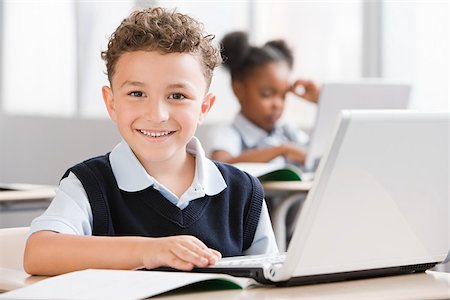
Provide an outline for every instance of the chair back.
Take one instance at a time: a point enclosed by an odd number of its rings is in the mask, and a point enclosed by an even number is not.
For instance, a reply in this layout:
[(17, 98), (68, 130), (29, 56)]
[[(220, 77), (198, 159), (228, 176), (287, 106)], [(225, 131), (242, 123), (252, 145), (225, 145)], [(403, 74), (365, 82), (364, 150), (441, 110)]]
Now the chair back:
[(26, 241), (28, 237), (29, 227), (16, 227), (14, 228), (4, 228), (0, 229), (0, 268), (5, 268), (19, 270), (23, 270), (23, 259)]

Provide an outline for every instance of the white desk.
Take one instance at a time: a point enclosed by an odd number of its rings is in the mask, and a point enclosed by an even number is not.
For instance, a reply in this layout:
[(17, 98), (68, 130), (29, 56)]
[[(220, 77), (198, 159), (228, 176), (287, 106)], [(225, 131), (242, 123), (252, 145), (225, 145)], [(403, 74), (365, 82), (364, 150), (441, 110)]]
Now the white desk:
[(312, 181), (269, 181), (262, 183), (265, 193), (274, 203), (273, 210), (271, 215), (273, 227), (279, 250), (282, 252), (286, 251), (286, 239), (287, 235), (286, 224), (286, 219), (289, 209), (295, 204), (304, 201), (305, 198), (312, 185)]
[(46, 278), (48, 277), (43, 276), (31, 276), (22, 270), (3, 268), (0, 267), (0, 291), (8, 291), (27, 286), (34, 283)]
[[(373, 299), (405, 300), (450, 299), (450, 273), (445, 273), (428, 271), (424, 273), (359, 280), (284, 288), (279, 288), (270, 286), (264, 287), (254, 287), (243, 290), (224, 290), (177, 292), (160, 296), (156, 296), (157, 299), (173, 300), (184, 299), (201, 300), (205, 299), (224, 300), (234, 299), (239, 300), (266, 300), (289, 299), (322, 300), (326, 299), (349, 300), (356, 299), (360, 300)], [(29, 276), (25, 272), (17, 270), (0, 269), (0, 290), (6, 291), (22, 287), (46, 278), (45, 277)]]
[(29, 226), (31, 220), (41, 214), (48, 206), (55, 195), (55, 187), (43, 185), (25, 184), (10, 184), (0, 183), (0, 227), (12, 227)]
[(267, 287), (260, 287), (243, 290), (211, 291), (205, 292), (198, 292), (187, 294), (182, 293), (168, 296), (155, 297), (158, 299), (170, 300), (187, 299), (204, 300), (208, 299), (221, 300), (235, 299), (238, 300), (286, 300), (290, 299), (313, 300), (388, 300), (417, 300), (450, 299), (450, 274), (437, 272), (427, 272), (427, 273), (358, 280), (324, 284), (309, 285), (285, 288)]
[(51, 186), (44, 185), (24, 184), (16, 184), (0, 183), (0, 203), (3, 204), (10, 202), (19, 203), (17, 202), (40, 201), (50, 201), (55, 195), (55, 187)]

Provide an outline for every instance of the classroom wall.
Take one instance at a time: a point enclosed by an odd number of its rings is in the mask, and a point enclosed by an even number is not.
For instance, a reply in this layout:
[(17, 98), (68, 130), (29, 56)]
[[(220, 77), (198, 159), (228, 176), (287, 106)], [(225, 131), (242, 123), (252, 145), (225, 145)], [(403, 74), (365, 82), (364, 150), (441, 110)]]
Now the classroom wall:
[[(31, 116), (10, 116), (0, 115), (0, 183), (23, 183), (57, 185), (60, 178), (69, 167), (86, 159), (109, 152), (120, 140), (116, 125), (108, 119), (79, 119), (55, 118)], [(205, 134), (210, 125), (206, 124), (198, 128), (197, 135), (200, 139), (205, 139)]]
[[(193, 15), (203, 21), (208, 31), (216, 34), (216, 41), (220, 40), (226, 32), (233, 30), (249, 30), (252, 41), (259, 45), (269, 39), (286, 38), (295, 51), (296, 59), (293, 77), (313, 78), (320, 84), (328, 81), (357, 80), (365, 76), (378, 75), (382, 78), (410, 82), (413, 86), (410, 109), (427, 110), (450, 110), (448, 83), (449, 78), (448, 41), (448, 3), (430, 1), (409, 3), (403, 2), (365, 2), (328, 3), (305, 1), (284, 3), (243, 1), (238, 3), (188, 3), (184, 1), (157, 1), (159, 3)], [(114, 126), (108, 119), (101, 97), (100, 87), (107, 77), (103, 74), (104, 65), (99, 56), (100, 49), (105, 49), (106, 32), (110, 33), (134, 2), (127, 3), (77, 3), (77, 19), (82, 26), (76, 31), (80, 40), (77, 59), (72, 65), (78, 69), (77, 90), (69, 89), (58, 90), (58, 81), (46, 73), (37, 75), (33, 72), (49, 71), (56, 66), (62, 68), (67, 57), (58, 60), (56, 55), (32, 56), (23, 51), (28, 51), (23, 39), (11, 39), (0, 51), (0, 182), (55, 183), (65, 168), (82, 159), (110, 150), (118, 139)], [(216, 102), (205, 123), (209, 125), (231, 121), (239, 108), (231, 89), (229, 75), (223, 67), (219, 67), (213, 79), (211, 91), (217, 95)], [(316, 108), (313, 104), (300, 100), (290, 95), (287, 100), (287, 108), (282, 120), (308, 130), (314, 124)], [(17, 13), (25, 19), (11, 17), (11, 37), (17, 37), (18, 26), (27, 33), (31, 27), (25, 22), (37, 13), (48, 10), (47, 6), (18, 3)], [(73, 98), (78, 101), (59, 111), (61, 117), (55, 117), (56, 106)], [(14, 5), (0, 2), (0, 23), (5, 29), (8, 21), (1, 16), (2, 10)], [(41, 28), (43, 33), (48, 23), (38, 24), (43, 16), (39, 14), (32, 29)], [(34, 87), (39, 78), (45, 78), (47, 89)], [(361, 36), (373, 38), (377, 47), (369, 47)], [(364, 21), (368, 17), (384, 17), (371, 25)], [(371, 61), (377, 72), (370, 72), (363, 67)], [(66, 13), (74, 8), (66, 3), (59, 7)], [(39, 35), (39, 46), (48, 44), (44, 35)], [(375, 61), (366, 49), (378, 50)], [(0, 30), (0, 38), (4, 40), (10, 35)], [(53, 53), (41, 50), (37, 44), (34, 53)], [(57, 70), (57, 78), (66, 78), (65, 73)], [(32, 65), (33, 61), (42, 62), (42, 69)], [(10, 80), (17, 84), (6, 90), (7, 84)], [(106, 6), (110, 9), (108, 16), (102, 14)], [(58, 45), (69, 45), (58, 40)], [(58, 17), (67, 15), (59, 12)], [(198, 130), (204, 131), (205, 125)], [(100, 74), (98, 78), (91, 74)], [(54, 101), (46, 102), (51, 97)]]
[(67, 168), (78, 162), (96, 155), (104, 154), (120, 141), (115, 125), (108, 119), (76, 119), (22, 116), (14, 116), (0, 115), (0, 182), (13, 183), (18, 182), (23, 183), (46, 184), (56, 185)]

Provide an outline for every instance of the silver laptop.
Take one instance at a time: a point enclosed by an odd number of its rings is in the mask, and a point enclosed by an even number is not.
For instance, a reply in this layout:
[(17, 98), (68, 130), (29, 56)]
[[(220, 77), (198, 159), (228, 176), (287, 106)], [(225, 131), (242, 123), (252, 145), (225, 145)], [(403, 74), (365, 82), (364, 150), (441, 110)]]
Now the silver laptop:
[(322, 156), (328, 143), (331, 138), (332, 130), (340, 111), (344, 109), (406, 109), (408, 105), (411, 87), (406, 84), (388, 82), (384, 80), (379, 80), (374, 79), (357, 82), (337, 83), (325, 83), (322, 88), (318, 105), (315, 124), (310, 139), (307, 155), (304, 166), (306, 170), (312, 172), (316, 170), (319, 160)]
[(422, 272), (445, 260), (449, 250), (449, 143), (450, 113), (425, 113), (402, 110), (368, 110), (364, 111), (343, 111), (333, 134), (333, 139), (318, 167), (316, 178), (301, 210), (288, 250), (279, 257), (255, 256), (224, 258), (215, 266), (195, 270), (205, 272), (221, 272), (237, 276), (252, 277), (262, 283), (280, 285), (294, 285), (409, 273)]

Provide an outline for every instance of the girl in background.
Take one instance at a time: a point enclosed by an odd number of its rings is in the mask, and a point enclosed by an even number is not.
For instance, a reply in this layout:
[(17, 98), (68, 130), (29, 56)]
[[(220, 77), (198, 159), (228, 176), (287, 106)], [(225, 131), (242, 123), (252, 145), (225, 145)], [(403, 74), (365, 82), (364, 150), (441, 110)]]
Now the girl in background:
[(208, 143), (210, 143), (210, 150), (209, 154), (213, 160), (229, 163), (246, 162), (269, 162), (277, 160), (282, 160), (299, 165), (304, 163), (306, 155), (304, 147), (308, 140), (307, 135), (300, 130), (278, 124), (284, 110), (286, 95), (292, 93), (305, 100), (316, 103), (319, 97), (319, 88), (313, 81), (299, 79), (291, 82), (290, 77), (293, 65), (293, 54), (284, 41), (280, 40), (269, 41), (264, 46), (260, 47), (250, 45), (247, 34), (239, 31), (227, 34), (222, 41), (222, 55), (225, 67), (230, 71), (233, 91), (240, 103), (240, 111), (230, 126), (222, 126), (214, 128), (208, 135)]

